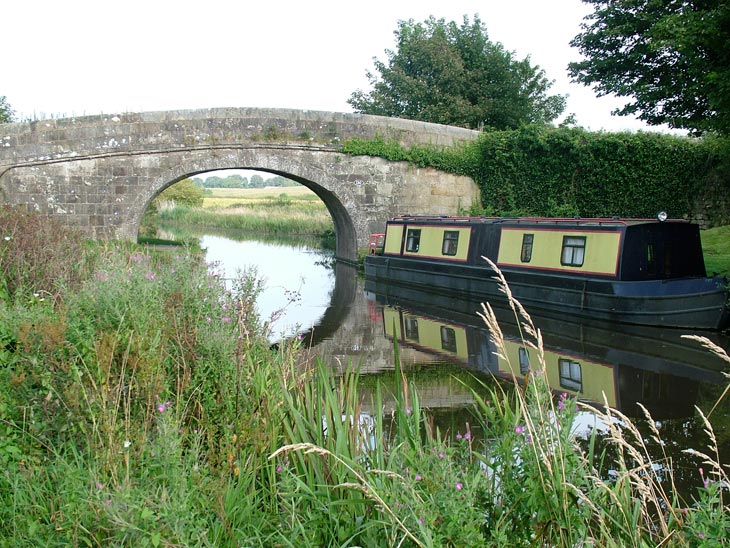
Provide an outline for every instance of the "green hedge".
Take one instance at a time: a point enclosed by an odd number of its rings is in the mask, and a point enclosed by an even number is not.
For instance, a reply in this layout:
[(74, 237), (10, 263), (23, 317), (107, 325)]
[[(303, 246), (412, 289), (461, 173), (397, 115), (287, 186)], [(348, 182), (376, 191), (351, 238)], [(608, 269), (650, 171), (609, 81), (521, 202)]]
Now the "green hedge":
[(474, 143), (453, 149), (439, 150), (432, 147), (416, 147), (406, 150), (393, 142), (352, 140), (344, 144), (343, 151), (350, 154), (368, 154), (394, 160), (409, 161), (420, 166), (429, 166), (449, 172), (471, 176), (481, 188), (483, 211), (489, 214), (502, 215), (653, 217), (659, 210), (665, 210), (673, 217), (691, 216), (698, 198), (711, 184), (716, 190), (719, 180), (725, 196), (730, 196), (728, 142), (717, 139), (693, 139), (657, 133), (617, 133), (591, 132), (577, 128), (526, 127), (519, 130), (486, 132)]

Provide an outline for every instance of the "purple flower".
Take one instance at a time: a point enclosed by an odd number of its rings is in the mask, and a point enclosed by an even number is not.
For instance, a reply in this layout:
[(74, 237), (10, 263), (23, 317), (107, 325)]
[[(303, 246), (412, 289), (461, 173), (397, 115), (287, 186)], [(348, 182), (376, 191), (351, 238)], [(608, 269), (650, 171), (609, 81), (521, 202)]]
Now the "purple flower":
[(223, 316), (221, 319), (222, 322), (225, 323), (230, 323), (231, 320), (229, 316)]
[(420, 474), (416, 474), (414, 479), (416, 480), (414, 481), (420, 481), (422, 480), (422, 476)]
[(459, 431), (456, 436), (457, 441), (462, 439), (462, 435)]
[(558, 407), (559, 410), (563, 410), (565, 407), (564, 401), (561, 399), (558, 403), (557, 407)]
[(438, 454), (438, 457), (441, 458), (445, 458), (445, 453), (442, 451), (441, 450)]
[(515, 433), (520, 434), (522, 434), (524, 431), (524, 427), (521, 425), (517, 425), (519, 426), (515, 427)]
[(152, 281), (156, 278), (155, 277), (154, 273), (150, 272), (147, 272), (149, 273), (145, 274), (145, 278), (151, 281)]
[(470, 432), (467, 431), (462, 438), (468, 441), (469, 440), (471, 440), (471, 436)]

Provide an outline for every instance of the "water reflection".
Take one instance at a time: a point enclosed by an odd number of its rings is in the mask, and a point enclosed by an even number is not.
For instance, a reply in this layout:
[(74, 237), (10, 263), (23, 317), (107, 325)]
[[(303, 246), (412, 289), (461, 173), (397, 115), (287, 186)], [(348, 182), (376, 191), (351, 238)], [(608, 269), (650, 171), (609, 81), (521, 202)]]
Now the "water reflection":
[(170, 240), (197, 240), (205, 253), (206, 259), (229, 283), (240, 273), (254, 272), (264, 285), (256, 304), (260, 318), (265, 322), (272, 341), (291, 336), (318, 323), (334, 301), (346, 298), (335, 293), (334, 259), (331, 253), (321, 250), (315, 240), (276, 237), (265, 240), (260, 236), (234, 231), (212, 230), (198, 231), (176, 227), (168, 227), (160, 236)]
[[(550, 385), (556, 392), (566, 392), (582, 400), (601, 405), (605, 402), (629, 416), (641, 416), (640, 403), (649, 410), (655, 419), (686, 417), (692, 415), (701, 383), (716, 385), (722, 383), (724, 362), (695, 343), (681, 338), (687, 332), (573, 320), (568, 317), (533, 316), (533, 322), (541, 330), (544, 350), (544, 364)], [(524, 343), (525, 332), (510, 309), (494, 309), (504, 336), (504, 350), (499, 352), (488, 328), (475, 312), (482, 309), (480, 303), (449, 298), (365, 281), (365, 288), (381, 316), (384, 336), (403, 345), (431, 354), (441, 361), (458, 364), (470, 370), (508, 380), (524, 378), (532, 368), (543, 368), (538, 361), (538, 352)]]

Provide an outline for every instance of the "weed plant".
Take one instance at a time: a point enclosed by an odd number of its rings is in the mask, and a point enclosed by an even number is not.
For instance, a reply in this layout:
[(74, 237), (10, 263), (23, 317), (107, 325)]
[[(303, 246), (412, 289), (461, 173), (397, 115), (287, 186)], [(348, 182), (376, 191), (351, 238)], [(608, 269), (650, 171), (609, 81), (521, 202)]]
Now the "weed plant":
[[(672, 462), (649, 457), (645, 441), (629, 419), (610, 409), (592, 409), (547, 387), (540, 334), (518, 303), (511, 299), (531, 352), (532, 370), (523, 384), (474, 388), (473, 418), (456, 432), (436, 429), (396, 356), (392, 383), (376, 385), (371, 401), (365, 401), (354, 365), (337, 375), (319, 359), (311, 359), (296, 339), (272, 349), (253, 306), (261, 286), (254, 277), (243, 273), (229, 290), (212, 265), (205, 265), (194, 251), (182, 247), (165, 254), (118, 244), (98, 244), (93, 254), (81, 255), (73, 271), (81, 274), (76, 285), (58, 284), (58, 299), (32, 299), (28, 291), (42, 282), (23, 266), (29, 260), (20, 248), (1, 257), (22, 275), (21, 289), (0, 297), (0, 546), (194, 546), (209, 547), (334, 546), (340, 547), (603, 546), (724, 546), (730, 537), (727, 469), (721, 466), (709, 420), (705, 421), (709, 446), (691, 450), (702, 462), (695, 499), (682, 501), (672, 488)], [(578, 419), (590, 416), (597, 425), (585, 449), (575, 434)], [(500, 330), (488, 305), (482, 314), (505, 357)], [(610, 452), (596, 443), (599, 428), (611, 445)]]

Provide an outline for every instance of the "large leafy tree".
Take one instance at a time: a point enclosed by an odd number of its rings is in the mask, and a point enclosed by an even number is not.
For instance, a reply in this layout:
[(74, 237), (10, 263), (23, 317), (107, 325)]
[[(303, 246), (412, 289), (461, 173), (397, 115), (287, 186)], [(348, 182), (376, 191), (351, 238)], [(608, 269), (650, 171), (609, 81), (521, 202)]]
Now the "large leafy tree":
[(347, 101), (357, 112), (411, 119), (478, 129), (482, 128), (509, 129), (532, 123), (547, 123), (556, 119), (565, 109), (565, 96), (547, 94), (553, 83), (546, 78), (544, 70), (530, 64), (529, 57), (519, 61), (499, 43), (489, 42), (486, 28), (477, 15), (471, 23), (466, 15), (461, 26), (432, 16), (423, 23), (416, 23), (412, 20), (399, 21), (396, 36), (396, 50), (386, 50), (387, 61), (374, 60), (377, 75), (368, 70), (367, 75), (372, 87), (371, 91), (356, 90)]
[(14, 113), (7, 101), (5, 96), (0, 96), (0, 123), (5, 123), (13, 121)]
[(578, 48), (586, 59), (569, 64), (569, 72), (575, 81), (592, 86), (601, 95), (613, 94), (630, 99), (616, 114), (635, 115), (653, 125), (667, 124), (671, 127), (686, 129), (698, 134), (707, 131), (715, 131), (724, 134), (730, 133), (730, 0), (582, 0), (593, 6), (594, 12), (586, 17), (581, 27), (582, 31), (570, 43)]

